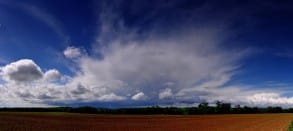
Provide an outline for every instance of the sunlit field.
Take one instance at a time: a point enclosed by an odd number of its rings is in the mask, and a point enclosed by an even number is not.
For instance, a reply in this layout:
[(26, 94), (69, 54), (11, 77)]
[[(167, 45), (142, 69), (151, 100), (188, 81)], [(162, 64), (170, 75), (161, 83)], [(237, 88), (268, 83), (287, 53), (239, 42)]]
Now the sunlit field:
[(293, 114), (251, 114), (229, 115), (190, 115), (186, 116), (182, 115), (106, 115), (84, 114), (62, 113), (15, 113), (10, 112), (6, 113), (1, 112), (0, 115), (0, 131), (11, 130), (61, 130), (108, 130), (152, 130), (202, 130), (244, 130), (287, 130), (290, 125), (291, 121), (293, 117)]

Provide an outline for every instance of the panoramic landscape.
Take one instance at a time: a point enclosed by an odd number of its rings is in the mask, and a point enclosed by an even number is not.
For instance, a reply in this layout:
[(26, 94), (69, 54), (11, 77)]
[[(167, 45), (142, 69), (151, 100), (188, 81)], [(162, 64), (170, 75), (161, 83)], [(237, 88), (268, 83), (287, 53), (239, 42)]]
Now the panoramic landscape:
[(0, 131), (43, 130), (176, 130), (224, 130), (293, 130), (293, 23), (293, 1), (261, 0), (249, 0), (245, 1), (229, 0), (77, 0), (0, 0)]

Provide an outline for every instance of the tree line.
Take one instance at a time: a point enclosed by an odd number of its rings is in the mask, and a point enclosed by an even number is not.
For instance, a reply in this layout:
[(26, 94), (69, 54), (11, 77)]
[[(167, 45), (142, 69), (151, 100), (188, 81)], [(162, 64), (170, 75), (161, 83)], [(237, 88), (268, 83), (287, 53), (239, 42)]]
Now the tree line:
[(167, 107), (153, 106), (149, 107), (133, 108), (121, 108), (117, 109), (101, 108), (97, 108), (88, 106), (78, 107), (72, 108), (74, 107), (63, 107), (41, 108), (0, 108), (0, 111), (3, 112), (7, 111), (12, 112), (59, 112), (80, 113), (103, 114), (142, 114), (146, 115), (157, 114), (183, 115), (207, 114), (239, 114), (262, 113), (293, 113), (293, 108), (284, 109), (281, 107), (274, 107), (270, 106), (261, 108), (259, 107), (254, 107), (235, 105), (237, 106), (232, 107), (230, 103), (226, 103), (217, 101), (219, 102), (216, 102), (215, 106), (210, 106), (209, 103), (204, 102), (195, 107)]

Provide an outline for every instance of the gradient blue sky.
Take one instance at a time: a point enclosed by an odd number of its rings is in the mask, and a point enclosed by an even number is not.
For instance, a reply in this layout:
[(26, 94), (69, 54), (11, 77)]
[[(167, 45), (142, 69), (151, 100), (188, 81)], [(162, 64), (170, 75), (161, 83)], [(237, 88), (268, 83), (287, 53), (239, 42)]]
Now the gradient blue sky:
[(238, 1), (226, 0), (222, 1), (212, 0), (172, 0), (126, 1), (62, 0), (1, 0), (0, 5), (0, 78), (0, 106), (58, 106), (87, 105), (107, 107), (121, 107), (159, 105), (166, 106), (192, 106), (204, 101), (212, 103), (218, 100), (235, 104), (258, 106), (276, 105), (287, 107), (293, 105), (293, 79), (292, 75), (293, 63), (293, 23), (293, 1)]

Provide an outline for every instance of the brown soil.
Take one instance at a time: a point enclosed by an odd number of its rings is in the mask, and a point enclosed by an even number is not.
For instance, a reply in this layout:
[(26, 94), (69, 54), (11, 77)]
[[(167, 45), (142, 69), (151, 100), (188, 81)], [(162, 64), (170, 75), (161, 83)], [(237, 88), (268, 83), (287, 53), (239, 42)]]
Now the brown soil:
[(92, 131), (100, 130), (107, 131), (128, 130), (126, 131), (150, 130), (167, 131), (172, 130), (176, 131), (197, 130), (202, 131), (206, 130), (217, 131), (227, 130), (231, 131), (248, 130), (265, 130), (263, 131), (287, 130), (293, 117), (293, 114), (254, 114), (232, 115), (205, 115), (183, 116), (157, 115), (94, 115), (80, 114), (58, 113), (0, 113), (0, 131), (21, 130), (43, 130), (57, 130), (64, 131), (68, 130), (73, 131), (85, 130), (89, 131), (94, 130)]

